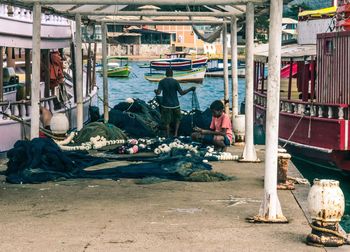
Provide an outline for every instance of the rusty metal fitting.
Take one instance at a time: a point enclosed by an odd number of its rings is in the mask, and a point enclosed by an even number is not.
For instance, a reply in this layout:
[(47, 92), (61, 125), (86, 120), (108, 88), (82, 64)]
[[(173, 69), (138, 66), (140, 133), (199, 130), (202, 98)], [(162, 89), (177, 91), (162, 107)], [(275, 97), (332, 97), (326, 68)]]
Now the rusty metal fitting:
[(325, 223), (321, 221), (315, 221), (311, 224), (310, 225), (312, 229), (312, 232), (308, 235), (306, 240), (308, 245), (317, 246), (336, 247), (341, 246), (347, 243), (347, 238), (340, 233), (339, 230), (339, 224), (337, 223)]

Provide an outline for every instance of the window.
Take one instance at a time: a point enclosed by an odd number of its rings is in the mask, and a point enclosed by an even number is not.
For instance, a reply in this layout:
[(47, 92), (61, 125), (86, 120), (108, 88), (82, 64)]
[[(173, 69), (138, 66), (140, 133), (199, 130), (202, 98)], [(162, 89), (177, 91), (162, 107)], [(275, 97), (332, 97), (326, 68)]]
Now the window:
[(333, 40), (329, 39), (325, 41), (325, 54), (328, 55), (332, 55), (333, 53), (334, 47)]

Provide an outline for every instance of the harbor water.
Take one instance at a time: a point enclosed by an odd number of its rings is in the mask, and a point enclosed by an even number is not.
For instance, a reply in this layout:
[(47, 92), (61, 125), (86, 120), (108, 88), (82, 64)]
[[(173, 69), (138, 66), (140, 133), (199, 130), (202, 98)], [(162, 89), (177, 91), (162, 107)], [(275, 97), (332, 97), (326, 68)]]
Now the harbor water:
[[(128, 97), (141, 99), (145, 101), (149, 101), (155, 97), (154, 91), (157, 87), (158, 83), (148, 81), (144, 78), (144, 74), (150, 71), (148, 68), (139, 68), (138, 65), (146, 62), (129, 62), (129, 64), (132, 68), (132, 72), (128, 78), (108, 78), (109, 90), (109, 105), (112, 107), (120, 102), (124, 101)], [(338, 172), (334, 172), (322, 169), (295, 159), (294, 158), (293, 162), (306, 179), (307, 178), (312, 184), (313, 179), (316, 178), (335, 179), (340, 181), (340, 186), (343, 190), (346, 202), (346, 206), (345, 215), (342, 221), (342, 227), (348, 232), (350, 232), (350, 177), (344, 175)], [(201, 110), (205, 110), (215, 100), (224, 98), (223, 78), (208, 78), (206, 77), (202, 84), (188, 83), (181, 84), (182, 88), (186, 89), (192, 86), (196, 86), (196, 91)], [(179, 98), (182, 110), (192, 110), (192, 97), (190, 93)], [(239, 79), (238, 94), (239, 105), (243, 101), (245, 94), (245, 79)], [(98, 93), (101, 98), (103, 97), (102, 83), (103, 81), (101, 76), (97, 74), (96, 79), (99, 89)], [(101, 112), (103, 105), (101, 99), (98, 102), (98, 106)], [(230, 101), (232, 96), (230, 92)]]
[[(129, 78), (108, 78), (109, 90), (109, 103), (112, 108), (115, 105), (129, 97), (141, 99), (145, 101), (149, 101), (155, 97), (154, 89), (157, 89), (158, 83), (154, 82), (149, 82), (144, 78), (144, 74), (150, 72), (149, 68), (139, 68), (137, 64), (142, 64), (146, 62), (129, 62), (129, 64), (132, 68)], [(188, 83), (181, 84), (182, 89), (186, 89), (192, 86), (195, 86), (197, 95), (201, 109), (209, 107), (212, 102), (218, 99), (224, 99), (224, 95), (223, 78), (205, 78), (202, 84)], [(192, 95), (189, 93), (179, 98), (182, 110), (191, 110), (192, 102)], [(244, 98), (245, 92), (244, 79), (239, 79), (239, 88), (238, 95), (240, 104)], [(97, 73), (96, 79), (99, 90), (99, 96), (102, 97), (102, 77)], [(102, 103), (100, 100), (98, 106), (102, 112)]]

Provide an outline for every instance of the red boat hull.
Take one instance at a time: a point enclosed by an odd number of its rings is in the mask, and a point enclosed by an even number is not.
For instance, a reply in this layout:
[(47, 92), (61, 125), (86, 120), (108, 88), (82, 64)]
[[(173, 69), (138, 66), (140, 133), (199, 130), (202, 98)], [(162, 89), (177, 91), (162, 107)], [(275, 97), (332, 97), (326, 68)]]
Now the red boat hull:
[[(350, 152), (348, 149), (348, 137), (349, 133), (348, 120), (313, 117), (291, 113), (284, 112), (280, 112), (279, 123), (279, 138), (281, 146), (285, 148), (295, 157), (321, 167), (341, 171), (350, 172)], [(264, 106), (255, 104), (255, 126), (262, 126), (265, 130), (265, 125), (266, 110)]]

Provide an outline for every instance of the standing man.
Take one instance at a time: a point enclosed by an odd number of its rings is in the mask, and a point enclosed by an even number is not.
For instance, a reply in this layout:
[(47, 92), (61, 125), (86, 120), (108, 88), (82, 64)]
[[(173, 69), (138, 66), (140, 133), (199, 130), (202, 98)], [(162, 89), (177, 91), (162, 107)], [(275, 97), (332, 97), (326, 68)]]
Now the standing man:
[(162, 92), (163, 95), (161, 105), (161, 119), (166, 128), (166, 136), (169, 137), (170, 135), (170, 123), (173, 122), (175, 123), (174, 136), (177, 137), (181, 118), (181, 113), (180, 106), (177, 93), (184, 95), (191, 91), (195, 91), (195, 87), (190, 88), (183, 91), (178, 81), (173, 78), (173, 72), (170, 68), (166, 70), (166, 77), (159, 82), (158, 89), (154, 90), (157, 96)]

